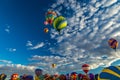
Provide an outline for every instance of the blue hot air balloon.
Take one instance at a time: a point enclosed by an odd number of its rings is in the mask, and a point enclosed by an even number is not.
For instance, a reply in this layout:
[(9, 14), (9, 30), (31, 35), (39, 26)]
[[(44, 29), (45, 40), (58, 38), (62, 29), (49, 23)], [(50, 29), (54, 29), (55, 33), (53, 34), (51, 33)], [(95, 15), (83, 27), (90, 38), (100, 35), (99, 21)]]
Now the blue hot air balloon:
[(120, 80), (120, 66), (109, 66), (111, 67), (104, 68), (100, 74), (100, 76), (99, 74), (100, 80)]

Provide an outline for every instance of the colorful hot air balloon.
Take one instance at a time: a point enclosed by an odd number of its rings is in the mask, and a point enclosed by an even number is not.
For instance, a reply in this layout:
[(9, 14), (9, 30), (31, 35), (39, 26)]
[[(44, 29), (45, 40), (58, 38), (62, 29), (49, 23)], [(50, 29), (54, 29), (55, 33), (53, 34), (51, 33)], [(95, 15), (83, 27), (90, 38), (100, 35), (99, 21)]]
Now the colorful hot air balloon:
[(44, 23), (45, 25), (49, 24), (52, 25), (53, 21), (57, 16), (56, 12), (51, 10), (50, 10), (45, 14), (46, 20)]
[(99, 78), (100, 76), (100, 80), (120, 80), (120, 66), (110, 66), (108, 67), (103, 69), (102, 72), (101, 71)]
[(3, 73), (1, 74), (0, 75), (0, 80), (5, 80), (7, 76), (7, 75)]
[(52, 68), (55, 68), (56, 66), (56, 64), (52, 64)]
[(90, 69), (88, 64), (83, 64), (82, 66), (82, 70), (87, 74), (88, 73)]
[(35, 80), (43, 80), (44, 78), (43, 74), (43, 70), (41, 69), (36, 69), (35, 72)]
[(81, 80), (90, 80), (89, 75), (84, 75), (83, 73)]
[(49, 29), (48, 28), (44, 28), (44, 32), (47, 33), (48, 33)]
[(77, 80), (77, 73), (76, 72), (72, 72), (71, 75), (71, 80)]
[(91, 80), (95, 80), (95, 75), (91, 73), (89, 73), (89, 79)]
[(118, 41), (116, 39), (112, 38), (108, 40), (108, 43), (110, 47), (116, 50), (116, 49), (118, 46)]
[(31, 75), (27, 75), (25, 78), (25, 80), (34, 80), (33, 76)]
[(53, 23), (53, 25), (54, 29), (56, 29), (59, 33), (63, 28), (67, 27), (67, 21), (65, 17), (61, 16), (60, 16), (56, 18), (55, 19)]
[(19, 78), (19, 74), (15, 73), (11, 75), (11, 79), (9, 80), (18, 80)]
[(99, 75), (100, 74), (95, 74), (95, 80), (100, 80)]

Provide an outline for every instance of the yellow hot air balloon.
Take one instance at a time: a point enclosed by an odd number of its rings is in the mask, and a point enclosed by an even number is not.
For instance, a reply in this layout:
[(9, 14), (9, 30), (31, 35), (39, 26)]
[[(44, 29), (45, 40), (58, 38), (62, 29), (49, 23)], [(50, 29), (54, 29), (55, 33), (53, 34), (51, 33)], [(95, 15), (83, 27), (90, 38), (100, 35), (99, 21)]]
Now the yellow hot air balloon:
[(48, 28), (44, 28), (44, 32), (47, 33), (48, 33), (49, 29)]
[(61, 16), (60, 16), (56, 18), (55, 19), (53, 23), (53, 25), (54, 29), (55, 29), (59, 32), (66, 27), (67, 27), (67, 21), (65, 17)]
[(56, 66), (56, 64), (52, 64), (52, 68), (55, 68)]

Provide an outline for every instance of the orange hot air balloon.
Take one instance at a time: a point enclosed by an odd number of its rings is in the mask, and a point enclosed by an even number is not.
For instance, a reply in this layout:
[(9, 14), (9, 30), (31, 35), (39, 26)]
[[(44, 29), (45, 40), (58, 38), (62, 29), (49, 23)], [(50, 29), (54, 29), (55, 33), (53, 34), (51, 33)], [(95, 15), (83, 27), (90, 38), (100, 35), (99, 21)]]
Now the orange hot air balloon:
[(110, 47), (116, 50), (116, 49), (118, 46), (118, 41), (116, 39), (112, 38), (108, 40), (108, 43)]
[(48, 28), (44, 28), (44, 32), (47, 33), (48, 33), (49, 29), (48, 31)]
[(19, 76), (17, 73), (15, 73), (11, 75), (11, 80), (18, 80)]
[(89, 72), (90, 68), (88, 67), (91, 67), (87, 64), (83, 64), (82, 66), (82, 70), (87, 74)]
[(56, 64), (52, 64), (52, 68), (55, 68), (56, 66)]

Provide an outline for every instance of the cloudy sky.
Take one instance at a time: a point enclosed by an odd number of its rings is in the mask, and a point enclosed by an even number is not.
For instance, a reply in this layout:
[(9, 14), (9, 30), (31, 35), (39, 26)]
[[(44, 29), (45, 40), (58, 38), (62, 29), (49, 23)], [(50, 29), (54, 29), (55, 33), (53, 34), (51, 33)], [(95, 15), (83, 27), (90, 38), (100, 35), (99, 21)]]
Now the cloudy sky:
[[(110, 48), (108, 44), (108, 40), (111, 38), (115, 38), (119, 43), (120, 41), (120, 1), (118, 0), (43, 0), (45, 1), (37, 0), (31, 0), (33, 1), (25, 0), (0, 0), (0, 72), (2, 73), (11, 74), (15, 72), (22, 74), (26, 73), (27, 74), (34, 74), (34, 70), (37, 68), (42, 68), (44, 71), (44, 73), (50, 73), (54, 72), (63, 73), (68, 73), (75, 71), (79, 73), (83, 73), (81, 66), (85, 63), (89, 64), (91, 69), (90, 72), (93, 73), (99, 73), (104, 67), (112, 65), (120, 65), (120, 49), (119, 45), (118, 48), (116, 52), (112, 49)], [(45, 17), (45, 13), (50, 9), (55, 10), (57, 14), (66, 17), (68, 23), (67, 27), (63, 30), (62, 30), (60, 36), (58, 33), (52, 26), (48, 25), (44, 25)], [(49, 28), (49, 32), (47, 34), (43, 31), (45, 27)], [(51, 66), (52, 63), (55, 63), (57, 66), (53, 69)]]

